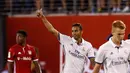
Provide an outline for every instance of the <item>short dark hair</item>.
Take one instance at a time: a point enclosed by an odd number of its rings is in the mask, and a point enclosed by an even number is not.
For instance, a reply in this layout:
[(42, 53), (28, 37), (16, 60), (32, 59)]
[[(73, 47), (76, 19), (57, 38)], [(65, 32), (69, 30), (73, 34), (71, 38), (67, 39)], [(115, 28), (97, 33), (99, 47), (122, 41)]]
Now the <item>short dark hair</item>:
[(130, 34), (128, 34), (128, 39), (130, 39)]
[(23, 30), (18, 30), (17, 33), (21, 34), (25, 37), (27, 37), (27, 32)]
[(71, 26), (74, 27), (75, 27), (75, 26), (80, 28), (80, 30), (83, 30), (82, 25), (79, 23), (75, 23)]

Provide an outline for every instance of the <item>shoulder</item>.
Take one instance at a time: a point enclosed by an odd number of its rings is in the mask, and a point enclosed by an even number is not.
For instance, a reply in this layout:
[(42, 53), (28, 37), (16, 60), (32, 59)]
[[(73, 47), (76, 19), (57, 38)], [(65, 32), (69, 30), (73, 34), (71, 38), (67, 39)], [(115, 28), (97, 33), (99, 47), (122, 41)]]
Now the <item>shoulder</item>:
[(39, 50), (35, 47), (31, 45), (27, 44), (28, 48), (29, 49), (35, 51)]
[(30, 50), (35, 51), (35, 47), (31, 45), (27, 44), (28, 50)]
[(129, 49), (130, 45), (130, 39), (129, 42), (127, 41), (128, 42), (124, 41), (123, 42), (126, 48), (127, 46)]
[(99, 47), (101, 48), (105, 48), (110, 46), (110, 44), (108, 40), (107, 42), (106, 42)]
[(67, 35), (60, 33), (59, 32), (60, 37), (65, 38), (71, 39), (71, 37)]
[(107, 42), (106, 42), (99, 47), (99, 50), (102, 51), (108, 51), (108, 49), (110, 46), (110, 44), (108, 40)]
[(34, 48), (34, 46), (28, 44), (26, 45), (30, 48)]
[(89, 42), (85, 40), (84, 41), (84, 45), (88, 47), (92, 47), (92, 44)]
[(14, 50), (19, 47), (16, 43), (14, 46), (13, 44), (12, 48), (11, 46), (9, 50)]
[(130, 44), (130, 39), (128, 39), (124, 41), (127, 43)]
[(59, 36), (58, 40), (59, 40), (61, 44), (66, 44), (72, 41), (72, 38), (70, 36), (66, 35), (60, 33)]

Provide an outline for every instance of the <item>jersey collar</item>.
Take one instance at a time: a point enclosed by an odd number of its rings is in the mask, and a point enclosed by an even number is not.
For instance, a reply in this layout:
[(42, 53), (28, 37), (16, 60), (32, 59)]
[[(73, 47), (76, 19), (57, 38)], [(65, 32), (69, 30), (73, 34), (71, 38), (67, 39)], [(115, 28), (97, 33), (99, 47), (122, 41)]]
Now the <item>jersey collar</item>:
[[(114, 44), (112, 40), (112, 36), (109, 40), (110, 44), (111, 43), (114, 48), (115, 48), (119, 45)], [(119, 47), (123, 47), (124, 45), (124, 41), (122, 39), (121, 44)]]
[[(85, 41), (82, 37), (82, 43), (81, 41), (80, 45), (83, 45)], [(78, 43), (77, 42), (72, 36), (72, 40), (74, 43)]]
[(24, 45), (26, 46), (22, 46), (18, 44), (16, 44), (22, 48), (24, 47), (24, 48), (29, 44)]

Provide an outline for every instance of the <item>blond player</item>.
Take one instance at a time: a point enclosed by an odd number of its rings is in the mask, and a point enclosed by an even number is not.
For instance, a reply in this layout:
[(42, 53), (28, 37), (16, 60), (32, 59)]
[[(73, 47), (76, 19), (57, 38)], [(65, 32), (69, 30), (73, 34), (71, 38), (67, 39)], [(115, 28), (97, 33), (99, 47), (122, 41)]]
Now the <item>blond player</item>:
[(108, 41), (102, 45), (100, 47), (98, 51), (95, 59), (96, 65), (95, 65), (93, 73), (99, 73), (99, 71), (102, 65), (104, 66), (104, 73), (128, 73), (129, 64), (130, 58), (130, 45), (123, 41), (125, 34), (126, 25), (121, 20), (117, 20), (112, 23), (112, 28), (111, 32), (113, 36), (108, 40), (110, 41)]

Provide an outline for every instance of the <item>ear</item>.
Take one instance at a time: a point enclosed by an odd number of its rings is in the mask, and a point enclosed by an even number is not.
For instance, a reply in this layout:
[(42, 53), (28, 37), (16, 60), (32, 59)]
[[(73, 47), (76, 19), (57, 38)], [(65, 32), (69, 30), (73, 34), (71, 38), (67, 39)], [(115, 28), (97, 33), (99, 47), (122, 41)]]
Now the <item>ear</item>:
[(81, 32), (83, 35), (83, 30)]
[(111, 32), (112, 36), (114, 33), (115, 29), (112, 29)]
[(111, 32), (112, 35), (116, 34), (113, 32), (115, 31)]

